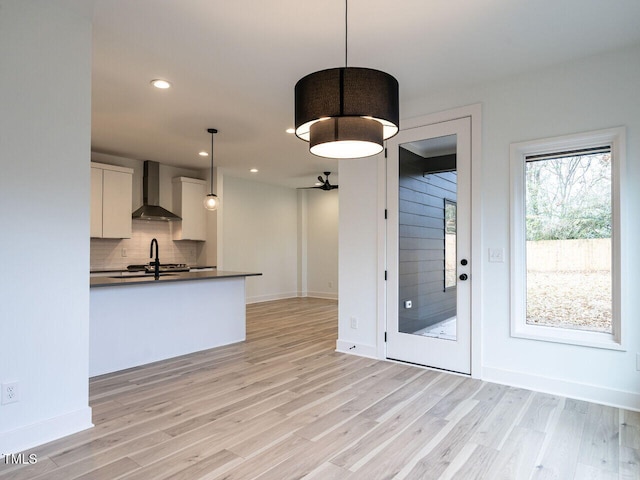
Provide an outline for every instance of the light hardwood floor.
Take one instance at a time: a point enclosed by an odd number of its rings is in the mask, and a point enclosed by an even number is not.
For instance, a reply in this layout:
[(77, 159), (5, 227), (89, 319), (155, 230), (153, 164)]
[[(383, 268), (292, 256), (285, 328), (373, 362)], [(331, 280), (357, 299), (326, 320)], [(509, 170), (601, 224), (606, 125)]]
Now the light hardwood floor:
[(38, 462), (31, 466), (0, 465), (0, 480), (16, 479), (68, 480), (259, 479), (287, 480), (292, 479), (507, 479), (640, 479), (640, 413), (498, 385), (416, 367), (336, 353), (337, 302), (317, 299), (291, 299), (247, 306), (247, 341), (92, 379), (89, 387), (95, 427), (26, 452), (37, 454)]

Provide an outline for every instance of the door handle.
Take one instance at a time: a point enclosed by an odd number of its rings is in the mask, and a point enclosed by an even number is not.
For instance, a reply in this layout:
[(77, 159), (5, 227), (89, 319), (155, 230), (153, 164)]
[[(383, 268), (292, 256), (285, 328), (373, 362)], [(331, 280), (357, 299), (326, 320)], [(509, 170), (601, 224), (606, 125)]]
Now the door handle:
[(468, 279), (468, 275), (464, 273), (460, 275), (459, 278), (462, 281), (466, 281)]

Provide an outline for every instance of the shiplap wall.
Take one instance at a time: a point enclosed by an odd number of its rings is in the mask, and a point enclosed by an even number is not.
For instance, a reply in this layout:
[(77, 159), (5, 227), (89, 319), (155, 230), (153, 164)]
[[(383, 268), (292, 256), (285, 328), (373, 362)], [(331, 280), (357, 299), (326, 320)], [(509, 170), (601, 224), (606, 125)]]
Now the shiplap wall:
[[(444, 238), (444, 199), (456, 202), (456, 172), (451, 172), (423, 175), (430, 167), (430, 160), (401, 148), (399, 169), (399, 327), (401, 332), (411, 333), (456, 315), (456, 287), (444, 289), (444, 263), (445, 259)], [(412, 309), (404, 308), (405, 299), (412, 301)]]

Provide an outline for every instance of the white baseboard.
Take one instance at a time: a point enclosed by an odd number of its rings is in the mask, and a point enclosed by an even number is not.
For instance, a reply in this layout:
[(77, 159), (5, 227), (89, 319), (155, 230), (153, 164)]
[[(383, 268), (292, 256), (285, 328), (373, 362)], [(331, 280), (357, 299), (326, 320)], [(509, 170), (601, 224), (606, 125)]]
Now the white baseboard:
[(482, 380), (490, 382), (552, 394), (635, 411), (640, 411), (640, 393), (612, 389), (595, 385), (579, 383), (555, 378), (539, 376), (530, 374), (485, 366), (482, 370)]
[(289, 293), (283, 293), (264, 295), (249, 297), (246, 298), (246, 304), (259, 303), (263, 302), (279, 300), (291, 298), (303, 298), (308, 297), (326, 299), (337, 300), (338, 296), (337, 293), (316, 292), (297, 292), (295, 293), (291, 292)]
[(85, 430), (94, 426), (92, 422), (92, 410), (89, 406), (85, 408), (10, 431), (0, 432), (0, 452), (5, 455), (7, 454), (24, 452), (32, 448), (80, 431)]
[(299, 296), (296, 292), (291, 292), (287, 293), (282, 293), (263, 295), (256, 296), (250, 297), (246, 297), (246, 304), (259, 303), (264, 302), (284, 299), (291, 298), (295, 298)]
[(337, 293), (327, 292), (315, 292), (309, 291), (303, 296), (310, 297), (324, 299), (338, 300), (338, 295)]
[(378, 359), (376, 346), (372, 345), (360, 344), (352, 342), (341, 340), (338, 339), (336, 343), (336, 351), (338, 352), (361, 356), (369, 358)]

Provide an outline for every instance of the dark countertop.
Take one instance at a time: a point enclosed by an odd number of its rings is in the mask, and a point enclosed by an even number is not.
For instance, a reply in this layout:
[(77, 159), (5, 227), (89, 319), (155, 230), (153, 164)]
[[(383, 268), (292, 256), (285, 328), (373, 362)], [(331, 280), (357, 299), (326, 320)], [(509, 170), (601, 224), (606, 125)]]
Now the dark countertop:
[(187, 272), (165, 273), (161, 273), (159, 278), (156, 280), (153, 274), (148, 274), (137, 276), (119, 276), (115, 271), (113, 277), (107, 276), (94, 277), (90, 278), (90, 288), (99, 287), (120, 286), (155, 283), (164, 283), (180, 281), (207, 280), (212, 280), (224, 278), (255, 276), (261, 276), (261, 273), (222, 271), (212, 270), (214, 271)]
[[(115, 273), (113, 274), (120, 272), (129, 272), (129, 270), (127, 269), (97, 269), (95, 270), (90, 270), (90, 273)], [(190, 268), (196, 270), (196, 269), (211, 268), (216, 268), (216, 266), (201, 266), (195, 265), (197, 266), (190, 266)]]

